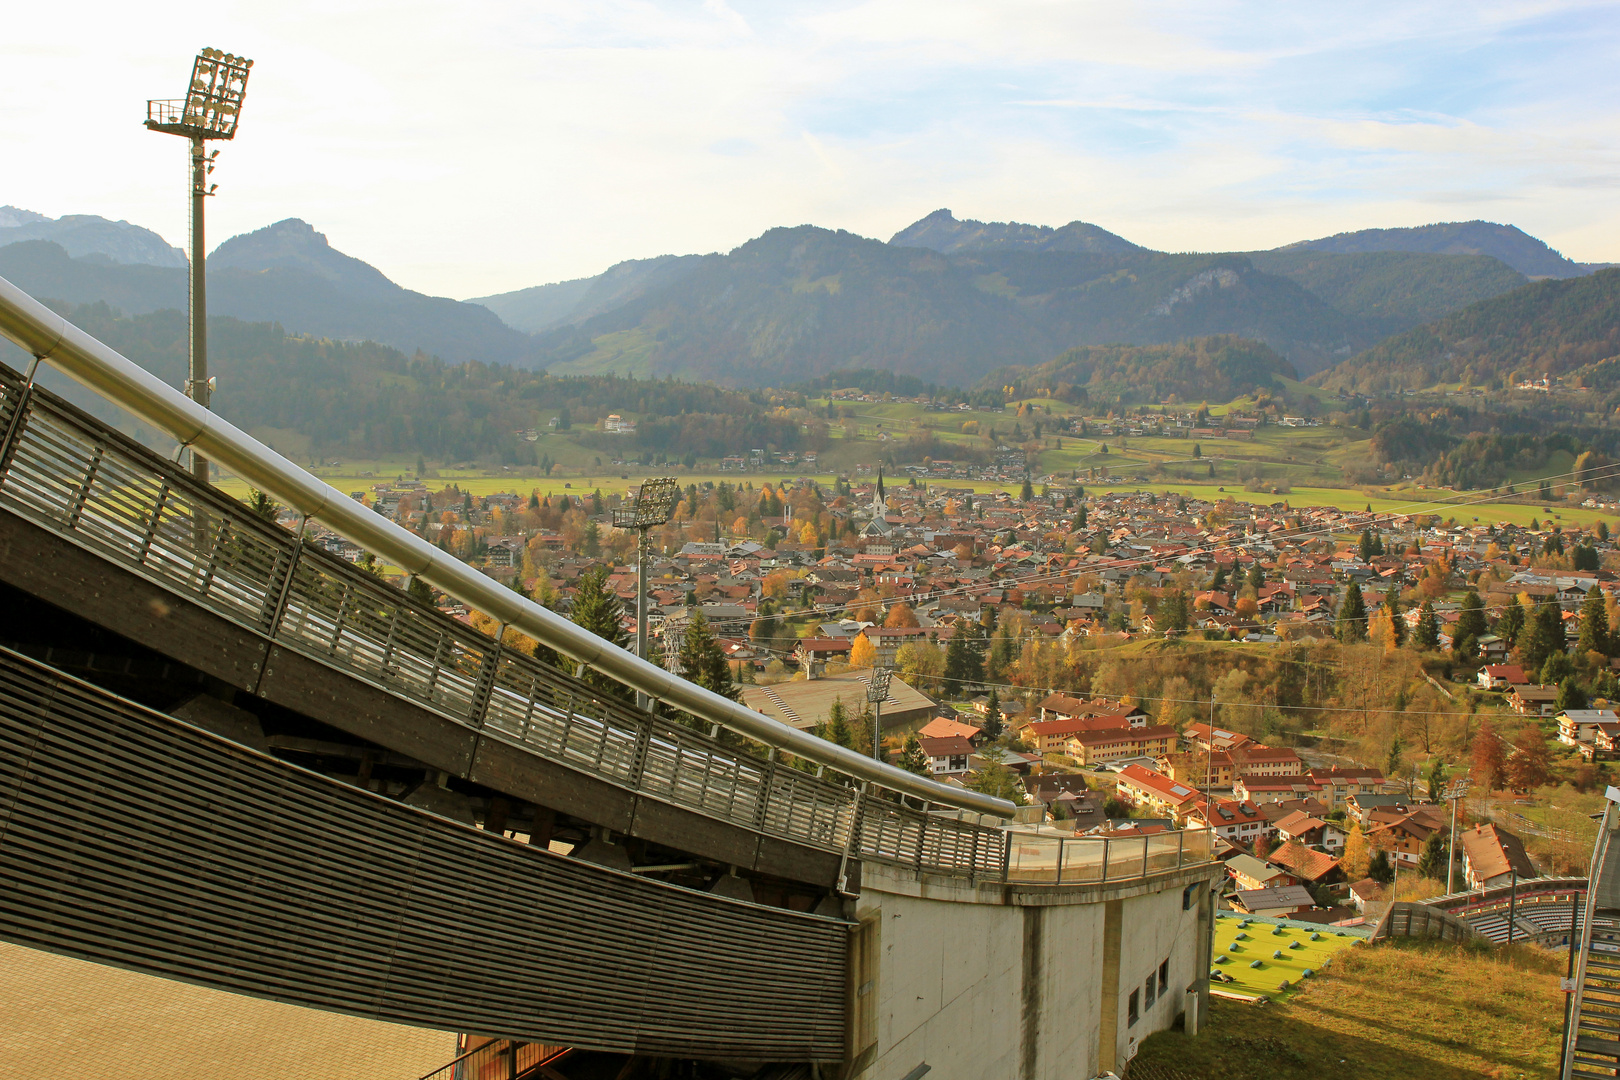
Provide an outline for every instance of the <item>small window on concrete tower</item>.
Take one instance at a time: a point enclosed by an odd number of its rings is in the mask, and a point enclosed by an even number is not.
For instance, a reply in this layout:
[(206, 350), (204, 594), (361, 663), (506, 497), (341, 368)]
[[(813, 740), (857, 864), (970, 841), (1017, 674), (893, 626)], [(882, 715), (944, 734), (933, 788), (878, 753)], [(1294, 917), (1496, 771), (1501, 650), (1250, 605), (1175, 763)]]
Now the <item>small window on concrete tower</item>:
[(1132, 990), (1128, 999), (1128, 1025), (1132, 1026), (1139, 1020), (1139, 991)]
[(1166, 995), (1168, 988), (1168, 961), (1166, 960), (1159, 965), (1158, 974), (1158, 989), (1160, 996)]
[(1155, 978), (1151, 973), (1144, 984), (1143, 990), (1144, 1000), (1144, 1008), (1151, 1009), (1156, 1001), (1155, 984)]

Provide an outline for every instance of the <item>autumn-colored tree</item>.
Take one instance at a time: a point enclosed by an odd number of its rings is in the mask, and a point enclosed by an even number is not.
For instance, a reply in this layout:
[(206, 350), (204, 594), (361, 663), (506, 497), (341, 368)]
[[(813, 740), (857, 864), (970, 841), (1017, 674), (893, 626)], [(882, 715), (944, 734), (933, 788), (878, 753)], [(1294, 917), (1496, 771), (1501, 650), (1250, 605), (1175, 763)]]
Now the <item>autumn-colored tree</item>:
[(903, 603), (892, 605), (889, 610), (883, 624), (887, 628), (915, 628), (919, 626), (919, 622), (910, 605)]
[(1503, 744), (1490, 721), (1485, 720), (1472, 741), (1472, 764), (1471, 775), (1475, 781), (1489, 791), (1499, 789), (1503, 785), (1505, 770), (1505, 752)]
[(789, 580), (785, 572), (777, 571), (766, 576), (761, 583), (761, 590), (764, 595), (773, 599), (781, 599), (787, 595)]
[(1354, 883), (1367, 877), (1370, 854), (1368, 845), (1359, 823), (1353, 823), (1347, 836), (1343, 852), (1340, 858), (1342, 868), (1348, 880)]
[(1258, 613), (1259, 608), (1257, 599), (1246, 596), (1237, 600), (1234, 607), (1234, 611), (1237, 616), (1244, 619), (1254, 619)]
[(801, 528), (799, 538), (800, 543), (812, 546), (817, 545), (818, 541), (818, 535), (815, 526), (811, 523), (806, 522)]
[(852, 644), (849, 656), (849, 665), (854, 668), (869, 668), (873, 666), (876, 658), (876, 649), (864, 632), (856, 636)]
[(1520, 728), (1515, 737), (1515, 748), (1506, 760), (1504, 771), (1508, 783), (1517, 790), (1529, 791), (1546, 784), (1550, 778), (1550, 753), (1545, 736), (1539, 725), (1528, 723)]

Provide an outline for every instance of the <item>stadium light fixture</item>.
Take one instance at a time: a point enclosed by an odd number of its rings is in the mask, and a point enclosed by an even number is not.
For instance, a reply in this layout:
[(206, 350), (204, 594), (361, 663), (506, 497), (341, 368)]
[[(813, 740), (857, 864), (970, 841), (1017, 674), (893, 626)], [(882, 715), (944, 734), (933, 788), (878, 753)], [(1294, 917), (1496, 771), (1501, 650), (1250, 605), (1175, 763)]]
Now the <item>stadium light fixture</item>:
[[(206, 152), (206, 140), (233, 140), (238, 126), (253, 60), (205, 47), (195, 58), (191, 80), (184, 99), (148, 99), (145, 125), (151, 130), (184, 137), (190, 142), (190, 232), (188, 257), (190, 265), (190, 360), (186, 391), (192, 399), (207, 408), (213, 387), (207, 372), (207, 356), (204, 200), (218, 188), (208, 180), (219, 152)], [(209, 462), (193, 451), (193, 474), (203, 483), (209, 482)]]
[(888, 699), (890, 683), (893, 673), (892, 669), (885, 667), (874, 667), (867, 681), (866, 691), (868, 702), (872, 705), (874, 718), (873, 745), (873, 758), (879, 761), (883, 760), (881, 733), (881, 704)]
[[(649, 601), (647, 583), (649, 544), (649, 531), (670, 521), (679, 497), (679, 484), (675, 477), (647, 478), (639, 487), (633, 500), (613, 510), (614, 527), (637, 530), (637, 616), (636, 655), (644, 659), (648, 656)], [(651, 700), (638, 691), (637, 698), (639, 707), (650, 710)]]

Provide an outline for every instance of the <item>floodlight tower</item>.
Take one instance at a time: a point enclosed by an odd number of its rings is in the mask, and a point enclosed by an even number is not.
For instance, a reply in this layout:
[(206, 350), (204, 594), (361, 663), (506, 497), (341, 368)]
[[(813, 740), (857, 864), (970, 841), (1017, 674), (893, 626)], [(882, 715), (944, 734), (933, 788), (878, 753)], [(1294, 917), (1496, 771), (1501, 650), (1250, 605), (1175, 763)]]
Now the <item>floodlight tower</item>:
[(1469, 778), (1463, 777), (1452, 781), (1443, 794), (1443, 798), (1451, 802), (1451, 818), (1450, 841), (1448, 845), (1448, 860), (1446, 890), (1449, 894), (1453, 888), (1453, 868), (1455, 856), (1457, 809), (1458, 802), (1466, 796), (1470, 783)]
[(888, 697), (890, 681), (892, 676), (892, 669), (885, 667), (874, 667), (867, 682), (867, 699), (873, 708), (874, 721), (873, 742), (873, 758), (881, 762), (883, 759), (881, 729), (881, 705)]
[[(235, 136), (252, 60), (205, 47), (197, 56), (185, 99), (148, 100), (146, 126), (151, 130), (182, 136), (190, 140), (190, 233), (189, 242), (190, 282), (190, 352), (187, 394), (200, 405), (208, 408), (212, 385), (207, 373), (207, 356), (204, 201), (218, 186), (207, 182), (219, 151), (206, 152), (206, 140), (231, 140)], [(209, 463), (193, 450), (193, 474), (203, 483), (209, 482)]]
[[(633, 501), (613, 510), (613, 524), (620, 528), (632, 528), (638, 530), (637, 555), (637, 621), (636, 656), (646, 658), (648, 651), (648, 599), (647, 577), (650, 529), (666, 524), (672, 516), (679, 496), (678, 480), (672, 476), (643, 480)], [(651, 700), (638, 690), (637, 696), (638, 706), (650, 710)]]

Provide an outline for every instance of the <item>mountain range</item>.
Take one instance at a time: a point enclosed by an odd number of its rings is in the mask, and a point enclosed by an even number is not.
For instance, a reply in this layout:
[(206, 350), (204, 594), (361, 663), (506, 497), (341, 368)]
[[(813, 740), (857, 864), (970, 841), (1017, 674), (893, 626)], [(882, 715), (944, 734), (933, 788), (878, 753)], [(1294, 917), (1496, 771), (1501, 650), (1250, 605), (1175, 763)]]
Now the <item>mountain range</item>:
[[(1512, 226), (1470, 222), (1342, 234), (1267, 251), (1180, 255), (1149, 250), (1093, 224), (1077, 220), (1059, 228), (959, 219), (939, 209), (883, 241), (811, 226), (773, 229), (729, 252), (623, 261), (598, 275), (464, 301), (407, 291), (361, 260), (337, 251), (308, 223), (292, 218), (224, 242), (210, 256), (210, 312), (343, 341), (369, 340), (458, 362), (480, 360), (579, 374), (618, 372), (754, 385), (789, 383), (844, 367), (880, 368), (938, 383), (971, 386), (996, 367), (1042, 365), (1072, 349), (1111, 344), (1146, 346), (1220, 334), (1261, 340), (1303, 376), (1324, 371), (1391, 338), (1545, 278), (1570, 279), (1590, 272)], [(0, 273), (36, 295), (70, 303), (104, 301), (130, 314), (185, 307), (184, 255), (138, 225), (85, 216), (56, 218), (0, 207)]]

